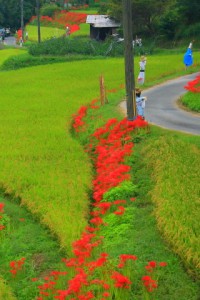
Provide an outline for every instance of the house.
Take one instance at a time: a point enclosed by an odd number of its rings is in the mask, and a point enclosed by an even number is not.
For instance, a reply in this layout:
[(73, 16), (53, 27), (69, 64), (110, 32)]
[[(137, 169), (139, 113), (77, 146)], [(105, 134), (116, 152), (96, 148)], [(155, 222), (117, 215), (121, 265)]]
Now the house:
[(101, 40), (105, 40), (107, 36), (110, 36), (116, 33), (116, 29), (120, 27), (121, 25), (120, 23), (116, 21), (112, 18), (107, 15), (88, 15), (86, 21), (87, 24), (90, 24), (90, 36), (92, 39)]

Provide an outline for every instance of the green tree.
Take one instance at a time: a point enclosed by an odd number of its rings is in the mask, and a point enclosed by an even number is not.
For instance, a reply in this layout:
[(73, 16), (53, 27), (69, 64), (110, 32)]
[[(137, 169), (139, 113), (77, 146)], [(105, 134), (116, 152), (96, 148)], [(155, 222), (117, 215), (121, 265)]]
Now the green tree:
[[(10, 27), (13, 31), (21, 27), (21, 1), (19, 0), (0, 0), (0, 5), (1, 9), (0, 16), (0, 26), (5, 27)], [(35, 1), (29, 0), (24, 0), (24, 23), (27, 23), (31, 17), (31, 16), (35, 14)]]

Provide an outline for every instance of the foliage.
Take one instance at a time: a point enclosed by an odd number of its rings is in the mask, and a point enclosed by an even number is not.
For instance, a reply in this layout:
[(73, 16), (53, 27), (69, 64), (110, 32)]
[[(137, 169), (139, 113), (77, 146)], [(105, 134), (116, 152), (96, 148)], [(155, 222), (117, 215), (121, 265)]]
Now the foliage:
[[(135, 35), (146, 37), (150, 36), (154, 38), (162, 36), (166, 39), (177, 37), (180, 40), (184, 35), (184, 30), (181, 30), (181, 28), (188, 29), (188, 27), (192, 26), (199, 22), (200, 14), (200, 4), (198, 0), (192, 0), (191, 2), (179, 0), (180, 1), (170, 0), (165, 1), (161, 0), (156, 0), (152, 1), (140, 0), (139, 1), (133, 0), (132, 2), (133, 36), (134, 39)], [(118, 0), (112, 0), (106, 4), (108, 5), (102, 5), (102, 11), (99, 11), (104, 13), (106, 12), (116, 18), (122, 21), (122, 2)]]
[(123, 181), (121, 184), (111, 189), (107, 192), (104, 195), (103, 200), (106, 201), (113, 201), (117, 199), (127, 199), (129, 198), (137, 195), (137, 187), (130, 181)]
[[(13, 32), (21, 27), (21, 21), (19, 16), (21, 15), (21, 3), (20, 1), (10, 0), (0, 0), (0, 5), (1, 9), (0, 14), (0, 26), (5, 27), (10, 27)], [(24, 13), (24, 23), (26, 24), (31, 17), (35, 12), (35, 7), (36, 5), (34, 1), (30, 0), (24, 0), (24, 7), (23, 5)]]
[(59, 8), (57, 5), (47, 4), (46, 4), (42, 6), (40, 10), (40, 15), (45, 16), (53, 17), (54, 16), (57, 11), (58, 13), (60, 9)]
[(30, 55), (59, 55), (78, 54), (96, 56), (123, 56), (123, 44), (114, 42), (108, 39), (107, 41), (103, 42), (99, 42), (95, 40), (91, 40), (87, 38), (77, 37), (73, 38), (59, 37), (61, 38), (47, 40), (39, 44), (34, 44), (30, 46), (29, 51)]

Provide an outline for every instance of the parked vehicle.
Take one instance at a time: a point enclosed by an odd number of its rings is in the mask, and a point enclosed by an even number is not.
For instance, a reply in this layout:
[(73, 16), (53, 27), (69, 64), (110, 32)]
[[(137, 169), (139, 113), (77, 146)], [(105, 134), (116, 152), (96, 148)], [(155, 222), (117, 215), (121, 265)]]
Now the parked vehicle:
[(9, 27), (5, 28), (5, 36), (7, 36), (5, 37), (10, 36), (11, 32)]
[(0, 28), (0, 40), (3, 41), (5, 39), (6, 33), (4, 28)]

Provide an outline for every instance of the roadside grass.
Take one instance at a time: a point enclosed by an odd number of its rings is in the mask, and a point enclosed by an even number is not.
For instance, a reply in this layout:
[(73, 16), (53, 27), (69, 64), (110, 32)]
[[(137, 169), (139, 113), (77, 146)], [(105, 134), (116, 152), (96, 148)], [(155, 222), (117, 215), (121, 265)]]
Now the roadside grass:
[(187, 92), (186, 94), (182, 96), (180, 100), (183, 105), (190, 110), (200, 113), (200, 94), (198, 93)]
[[(61, 261), (65, 254), (60, 249), (57, 240), (53, 238), (48, 229), (41, 226), (37, 219), (33, 219), (31, 214), (23, 207), (14, 202), (11, 198), (2, 198), (2, 194), (0, 197), (0, 203), (5, 203), (3, 217), (4, 215), (6, 229), (0, 232), (0, 239), (1, 243), (0, 252), (0, 259), (1, 273), (6, 283), (13, 291), (7, 294), (11, 299), (15, 299), (11, 297), (12, 293), (17, 299), (26, 300), (30, 300), (35, 299), (38, 294), (38, 290), (37, 286), (42, 283), (45, 276), (48, 276), (51, 271), (56, 270), (61, 270), (65, 267)], [(22, 270), (19, 271), (14, 278), (10, 272), (11, 269), (10, 262), (19, 260), (24, 256), (26, 259)], [(1, 297), (1, 291), (0, 293), (0, 299), (9, 300), (9, 298)], [(6, 292), (5, 284), (1, 290)], [(33, 281), (34, 278), (38, 278), (37, 282)]]

